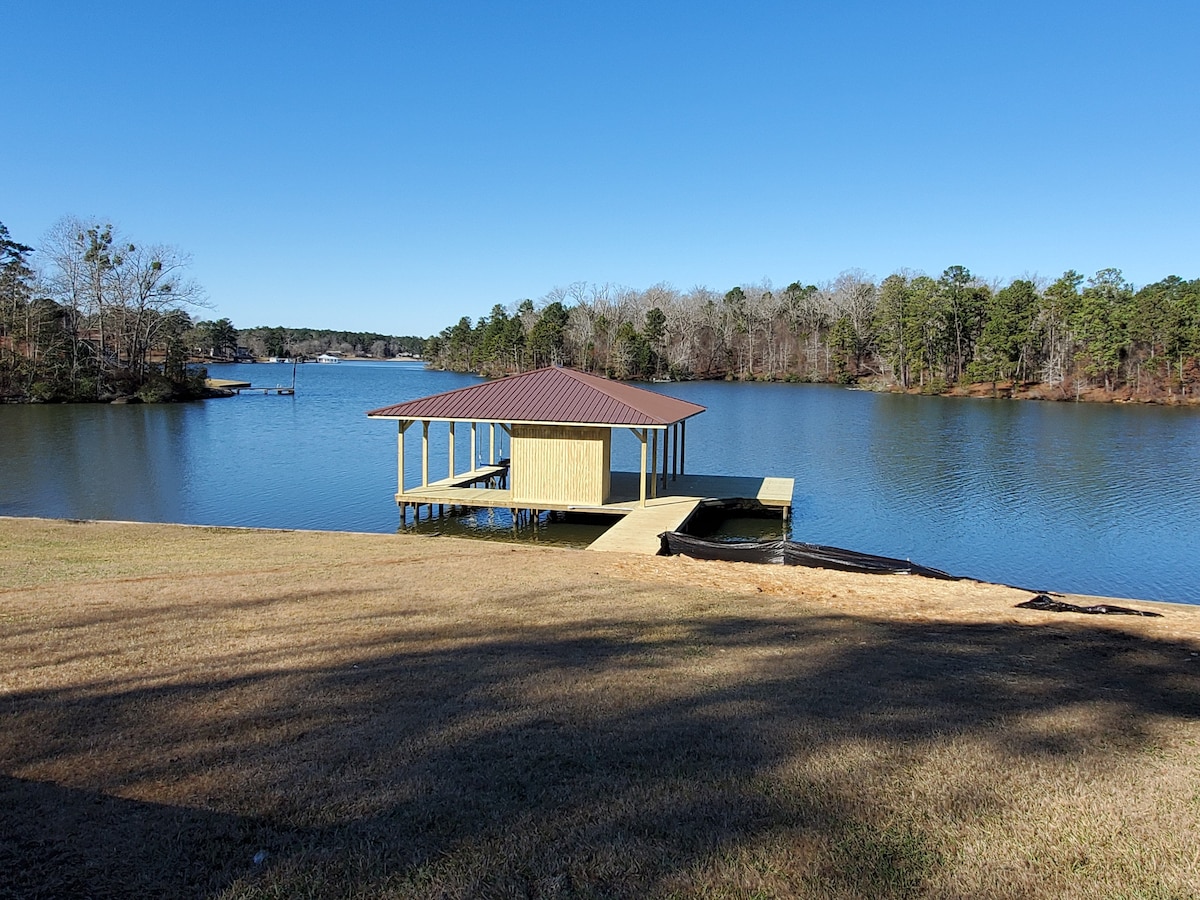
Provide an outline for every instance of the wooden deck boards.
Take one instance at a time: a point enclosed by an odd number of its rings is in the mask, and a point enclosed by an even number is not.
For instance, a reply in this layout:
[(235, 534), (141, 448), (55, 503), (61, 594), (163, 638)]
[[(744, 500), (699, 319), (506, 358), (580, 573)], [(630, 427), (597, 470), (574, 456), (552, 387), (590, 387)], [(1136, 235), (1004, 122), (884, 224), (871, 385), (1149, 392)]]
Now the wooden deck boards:
[[(659, 487), (659, 500), (671, 498), (694, 498), (699, 500), (742, 499), (757, 500), (765, 506), (779, 508), (790, 508), (794, 482), (792, 478), (687, 475), (669, 482), (666, 489)], [(482, 480), (488, 469), (480, 469), (421, 486), (410, 487), (396, 495), (397, 502), (447, 505), (513, 507), (511, 491), (506, 489), (489, 489), (470, 486), (470, 482)], [(598, 506), (546, 501), (535, 507), (542, 510), (583, 511), (621, 515), (638, 508), (639, 498), (637, 473), (613, 472), (609, 502)], [(655, 501), (648, 491), (648, 503)], [(483, 502), (472, 502), (472, 498)]]
[(679, 529), (702, 502), (701, 498), (689, 497), (670, 497), (648, 501), (647, 507), (637, 507), (625, 515), (587, 548), (594, 551), (635, 553), (655, 556), (660, 550), (659, 533)]
[(466, 487), (485, 480), (498, 477), (507, 473), (509, 467), (505, 465), (494, 465), (490, 466), (484, 466), (443, 479), (432, 482), (428, 485), (414, 490), (426, 491), (448, 487)]
[(638, 476), (634, 473), (613, 473), (613, 494), (617, 493), (618, 487), (633, 498), (633, 505), (629, 512), (587, 548), (591, 550), (606, 552), (625, 552), (654, 555), (660, 551), (659, 533), (679, 529), (702, 503), (715, 500), (742, 499), (756, 500), (765, 506), (790, 510), (795, 479), (771, 477), (764, 478), (702, 475), (682, 476), (673, 481), (668, 480), (666, 487), (658, 485), (659, 497), (648, 499), (644, 508), (637, 505)]
[[(600, 507), (551, 501), (515, 504), (518, 508), (603, 514), (621, 517), (617, 523), (588, 548), (599, 551), (656, 554), (659, 549), (658, 533), (679, 529), (699, 505), (707, 501), (743, 499), (756, 500), (764, 506), (779, 509), (786, 515), (791, 506), (794, 478), (687, 475), (668, 482), (665, 488), (659, 482), (657, 498), (648, 490), (646, 507), (641, 507), (637, 473), (612, 472), (610, 501)], [(475, 483), (500, 474), (504, 467), (486, 467), (422, 486), (412, 487), (396, 495), (396, 502), (403, 505), (432, 505), (490, 508), (514, 508), (511, 489), (476, 487)]]
[(229, 379), (221, 379), (209, 378), (205, 380), (205, 386), (216, 389), (224, 389), (247, 388), (251, 387), (251, 382)]
[[(684, 475), (673, 481), (668, 480), (666, 487), (659, 484), (658, 491), (660, 497), (694, 497), (706, 500), (731, 499), (744, 499), (757, 500), (765, 506), (790, 508), (794, 486), (794, 478), (733, 476)], [(612, 477), (612, 495), (628, 502), (636, 503), (638, 499), (638, 473), (613, 472)]]

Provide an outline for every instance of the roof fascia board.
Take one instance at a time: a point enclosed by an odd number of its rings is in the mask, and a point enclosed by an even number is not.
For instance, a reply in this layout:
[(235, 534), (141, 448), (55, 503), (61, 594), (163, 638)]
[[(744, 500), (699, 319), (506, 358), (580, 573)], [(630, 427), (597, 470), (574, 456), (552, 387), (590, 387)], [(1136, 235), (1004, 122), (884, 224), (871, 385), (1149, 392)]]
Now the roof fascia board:
[(519, 425), (540, 425), (570, 427), (644, 428), (663, 430), (699, 414), (698, 412), (677, 420), (660, 424), (597, 422), (565, 422), (537, 420), (465, 418), (392, 416), (378, 415), (369, 415), (372, 419), (414, 422), (442, 422)]

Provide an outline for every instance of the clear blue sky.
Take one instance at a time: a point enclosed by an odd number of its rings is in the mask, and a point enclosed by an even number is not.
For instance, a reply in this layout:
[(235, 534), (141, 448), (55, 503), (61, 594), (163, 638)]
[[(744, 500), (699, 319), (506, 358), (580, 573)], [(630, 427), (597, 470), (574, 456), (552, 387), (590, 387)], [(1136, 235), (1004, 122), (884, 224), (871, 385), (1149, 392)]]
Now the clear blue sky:
[(1200, 273), (1200, 4), (1189, 2), (741, 2), (467, 3), (65, 2), (11, 3), (2, 16), (5, 135), (0, 144), (0, 217), (16, 239), (35, 245), (63, 214), (103, 217), (137, 240), (175, 244), (193, 255), (193, 272), (216, 307), (204, 317), (229, 316), (237, 327), (278, 324), (428, 335), (454, 322), (573, 281), (726, 289), (743, 282), (822, 282), (851, 267), (881, 278), (903, 266), (935, 275), (957, 263), (988, 279), (1120, 267), (1135, 284)]

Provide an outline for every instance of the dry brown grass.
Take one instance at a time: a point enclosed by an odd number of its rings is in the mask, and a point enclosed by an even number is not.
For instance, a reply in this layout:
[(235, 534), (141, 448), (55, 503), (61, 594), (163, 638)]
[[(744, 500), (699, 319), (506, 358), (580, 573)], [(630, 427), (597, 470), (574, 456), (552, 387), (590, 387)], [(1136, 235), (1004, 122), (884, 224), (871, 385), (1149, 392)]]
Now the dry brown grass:
[(1157, 606), (1165, 618), (1083, 617), (1013, 609), (1028, 594), (997, 586), (567, 551), (446, 539), (0, 520), (0, 896), (409, 897), (536, 896), (1189, 898), (1200, 892), (1200, 608)]

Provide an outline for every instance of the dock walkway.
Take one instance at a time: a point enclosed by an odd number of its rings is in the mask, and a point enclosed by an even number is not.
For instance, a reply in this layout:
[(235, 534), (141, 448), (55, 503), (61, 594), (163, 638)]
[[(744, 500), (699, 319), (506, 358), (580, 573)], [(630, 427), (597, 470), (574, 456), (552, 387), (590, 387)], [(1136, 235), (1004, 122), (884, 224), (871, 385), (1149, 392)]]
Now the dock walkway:
[[(757, 501), (765, 507), (780, 509), (785, 519), (790, 512), (794, 482), (793, 478), (685, 475), (668, 482), (667, 489), (660, 488), (659, 496), (649, 500), (644, 508), (634, 504), (623, 517), (588, 547), (589, 551), (624, 552), (652, 555), (658, 554), (661, 548), (659, 536), (662, 532), (679, 530), (702, 504), (715, 501), (740, 499)], [(636, 476), (631, 473), (613, 473), (614, 491), (619, 483), (628, 493), (636, 489)], [(627, 476), (633, 476), (633, 484), (626, 484)]]
[(636, 507), (617, 521), (613, 526), (588, 546), (588, 550), (604, 552), (623, 552), (654, 555), (660, 552), (660, 541), (658, 535), (665, 531), (679, 530), (704, 500), (699, 497), (670, 497), (661, 499), (645, 507)]

